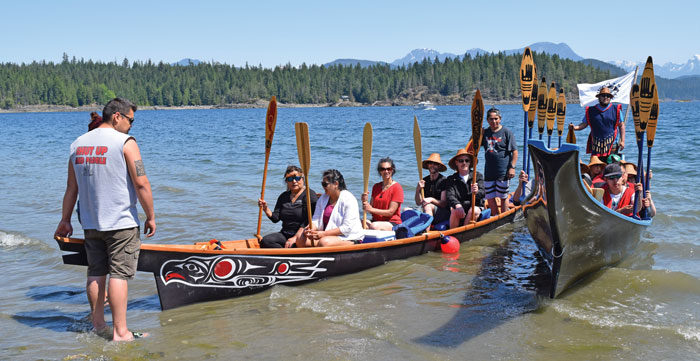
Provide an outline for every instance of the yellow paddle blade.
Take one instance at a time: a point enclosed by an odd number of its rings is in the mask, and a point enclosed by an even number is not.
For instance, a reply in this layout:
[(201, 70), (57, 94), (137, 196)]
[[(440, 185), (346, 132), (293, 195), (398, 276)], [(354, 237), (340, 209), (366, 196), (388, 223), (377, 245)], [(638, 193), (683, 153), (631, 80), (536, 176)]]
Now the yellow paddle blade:
[(419, 180), (423, 178), (422, 175), (422, 158), (421, 137), (421, 133), (418, 122), (416, 116), (414, 116), (413, 133), (414, 143), (414, 147), (416, 156), (418, 172), (419, 176)]
[(566, 109), (566, 101), (564, 91), (562, 87), (560, 90), (556, 107), (556, 111), (557, 125), (558, 135), (561, 136), (563, 135), (564, 125), (565, 125)]
[(556, 117), (556, 88), (554, 82), (552, 82), (548, 91), (547, 98), (547, 108), (546, 113), (547, 129), (548, 135), (552, 135)]
[(573, 128), (573, 125), (569, 125), (566, 138), (566, 142), (572, 144), (576, 144), (576, 141), (575, 132)]
[(654, 92), (656, 92), (656, 88), (652, 57), (650, 55), (646, 62), (640, 83), (640, 100), (639, 104), (640, 116), (640, 128), (643, 132), (646, 129), (649, 119), (654, 96)]
[(300, 165), (308, 183), (308, 175), (310, 167), (310, 149), (308, 129), (308, 124), (304, 122), (296, 122), (295, 127), (298, 154)]
[(520, 67), (520, 83), (523, 109), (526, 113), (530, 108), (530, 104), (532, 88), (533, 85), (536, 81), (536, 77), (534, 67), (534, 60), (530, 48), (526, 47), (524, 50)]
[(364, 127), (363, 132), (363, 170), (364, 192), (368, 191), (369, 178), (370, 174), (370, 168), (372, 153), (373, 132), (371, 124), (367, 122)]
[(277, 104), (275, 96), (273, 96), (270, 101), (267, 110), (266, 116), (265, 139), (265, 145), (266, 149), (270, 149), (271, 147), (275, 129), (277, 116)]
[[(539, 87), (536, 81), (533, 81), (533, 83), (530, 100), (528, 114), (528, 127), (532, 129), (536, 115), (538, 96), (538, 89)], [(533, 75), (534, 79), (537, 79), (536, 74), (536, 66), (535, 66)]]
[(652, 103), (649, 115), (649, 120), (646, 128), (647, 136), (647, 145), (650, 149), (653, 145), (657, 126), (659, 110), (659, 102), (657, 89), (655, 87), (653, 94)]
[(474, 158), (476, 158), (481, 144), (483, 132), (483, 128), (484, 106), (481, 94), (478, 88), (473, 99), (471, 111), (471, 115), (472, 135), (471, 139), (474, 145)]
[(638, 142), (642, 140), (642, 136), (645, 131), (641, 128), (640, 119), (640, 88), (638, 84), (633, 84), (630, 95), (630, 105), (634, 122), (636, 137)]
[(547, 93), (548, 91), (545, 78), (543, 77), (541, 82), (538, 88), (537, 116), (538, 120), (538, 131), (541, 135), (544, 131), (546, 121), (547, 101)]

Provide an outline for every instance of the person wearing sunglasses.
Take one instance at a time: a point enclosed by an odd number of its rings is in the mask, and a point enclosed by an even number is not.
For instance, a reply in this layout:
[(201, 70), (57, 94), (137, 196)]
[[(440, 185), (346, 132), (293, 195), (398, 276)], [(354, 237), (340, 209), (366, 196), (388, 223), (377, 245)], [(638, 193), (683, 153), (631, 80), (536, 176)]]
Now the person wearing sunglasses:
[(467, 223), (472, 219), (472, 194), (475, 193), (474, 219), (478, 219), (483, 209), (485, 196), (484, 180), (482, 173), (476, 172), (476, 182), (472, 183), (473, 172), (471, 170), (475, 165), (473, 153), (461, 148), (456, 154), (448, 163), (449, 167), (457, 172), (448, 177), (446, 181), (446, 196), (448, 205), (451, 211), (450, 216), (450, 228), (455, 228), (465, 223), (465, 218)]
[[(152, 191), (137, 143), (128, 133), (132, 126), (137, 106), (124, 98), (116, 98), (105, 104), (102, 120), (96, 128), (80, 136), (72, 143), (68, 171), (68, 178), (62, 205), (62, 217), (54, 236), (67, 237), (72, 235), (71, 215), (78, 196), (80, 200), (80, 223), (84, 232), (86, 254), (88, 265), (86, 291), (91, 309), (90, 317), (94, 328), (99, 334), (109, 330), (104, 317), (105, 293), (108, 292), (113, 324), (112, 341), (128, 341), (148, 335), (129, 331), (126, 318), (128, 295), (128, 280), (133, 279), (137, 266), (141, 243), (139, 233), (140, 225), (136, 203), (140, 203), (146, 216), (143, 233), (148, 237), (153, 236), (156, 230)], [(108, 273), (109, 280), (106, 288)]]
[(634, 185), (627, 183), (624, 169), (617, 163), (613, 163), (606, 166), (603, 175), (606, 183), (603, 187), (603, 201), (604, 205), (613, 210), (627, 216), (632, 216), (635, 196), (635, 190), (642, 191), (642, 184), (638, 183)]
[(289, 248), (296, 244), (304, 229), (308, 224), (306, 197), (306, 191), (310, 192), (311, 207), (312, 211), (315, 209), (318, 198), (316, 192), (306, 187), (302, 171), (298, 166), (290, 165), (286, 170), (283, 177), (287, 190), (279, 195), (275, 205), (274, 210), (270, 210), (265, 199), (259, 199), (258, 204), (269, 219), (274, 223), (282, 222), (282, 229), (278, 232), (271, 233), (266, 235), (261, 239), (260, 244), (261, 248)]
[(325, 192), (318, 200), (312, 220), (312, 225), (306, 228), (304, 234), (297, 241), (297, 247), (322, 247), (351, 245), (361, 243), (364, 237), (356, 198), (348, 191), (342, 174), (337, 169), (329, 169), (323, 172), (321, 184)]
[(378, 230), (386, 230), (391, 231), (394, 226), (401, 223), (400, 209), (401, 205), (404, 200), (404, 195), (402, 187), (399, 183), (393, 180), (393, 176), (397, 170), (391, 157), (381, 158), (378, 164), (377, 169), (382, 181), (377, 183), (372, 187), (371, 202), (368, 199), (369, 193), (364, 193), (361, 198), (364, 210), (372, 215), (372, 221), (365, 226), (369, 229)]
[[(609, 88), (603, 87), (596, 96), (599, 101), (598, 105), (586, 107), (584, 117), (582, 121), (579, 125), (571, 125), (575, 131), (582, 130), (590, 125), (591, 129), (588, 139), (586, 153), (600, 157), (606, 157), (613, 153), (621, 152), (625, 147), (625, 125), (620, 116), (622, 106), (619, 104), (615, 106), (611, 103), (614, 96)], [(619, 134), (619, 143), (615, 147), (615, 143), (618, 139)]]

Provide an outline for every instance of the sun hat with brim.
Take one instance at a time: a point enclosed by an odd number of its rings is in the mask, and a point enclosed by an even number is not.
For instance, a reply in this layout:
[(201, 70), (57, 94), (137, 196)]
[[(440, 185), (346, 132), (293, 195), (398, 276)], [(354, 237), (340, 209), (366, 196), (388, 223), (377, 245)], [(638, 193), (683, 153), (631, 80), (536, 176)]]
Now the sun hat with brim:
[(611, 98), (615, 96), (611, 93), (610, 88), (604, 87), (602, 88), (601, 88), (596, 96), (597, 97), (601, 96), (602, 95), (607, 95), (611, 97)]
[(620, 165), (616, 163), (611, 163), (613, 164), (608, 164), (605, 168), (603, 175), (604, 178), (608, 178), (621, 177), (622, 175), (622, 169)]
[(593, 155), (592, 155), (590, 159), (590, 161), (588, 165), (589, 168), (596, 164), (601, 165), (606, 165), (606, 163), (600, 160), (597, 156)]
[(429, 163), (431, 162), (437, 164), (438, 164), (438, 170), (439, 172), (443, 172), (448, 168), (441, 161), (440, 154), (436, 153), (431, 153), (433, 154), (430, 154), (429, 158), (423, 161), (422, 164), (422, 168), (425, 169), (429, 169)]
[(581, 161), (580, 162), (580, 168), (581, 174), (585, 174), (589, 173), (589, 169), (588, 165), (587, 165)]
[(636, 170), (637, 168), (635, 164), (628, 162), (624, 162), (623, 165), (624, 163), (625, 170), (628, 174), (637, 175), (637, 171)]
[(475, 160), (473, 154), (464, 148), (462, 148), (457, 151), (456, 155), (452, 157), (448, 163), (448, 164), (450, 168), (456, 171), (457, 170), (456, 163), (456, 159), (461, 156), (465, 155), (470, 156), (471, 160), (472, 167), (476, 166), (477, 161), (479, 160)]

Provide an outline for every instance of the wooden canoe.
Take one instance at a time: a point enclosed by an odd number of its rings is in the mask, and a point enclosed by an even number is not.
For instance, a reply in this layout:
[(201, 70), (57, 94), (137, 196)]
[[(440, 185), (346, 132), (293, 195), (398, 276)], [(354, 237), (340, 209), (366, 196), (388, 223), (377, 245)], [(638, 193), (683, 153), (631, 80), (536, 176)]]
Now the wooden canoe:
[[(162, 309), (165, 310), (194, 303), (224, 299), (247, 295), (265, 290), (277, 284), (293, 285), (361, 271), (397, 259), (404, 259), (440, 249), (441, 237), (451, 235), (463, 242), (476, 238), (498, 227), (513, 222), (520, 206), (507, 212), (476, 223), (444, 231), (429, 231), (410, 238), (348, 246), (304, 248), (260, 248), (257, 238), (220, 242), (220, 249), (215, 249), (216, 243), (202, 242), (186, 245), (152, 244), (141, 244), (137, 270), (153, 273)], [(60, 249), (69, 253), (62, 256), (66, 264), (88, 266), (83, 239), (55, 237)]]
[(625, 257), (637, 246), (642, 231), (651, 224), (651, 220), (637, 220), (611, 210), (595, 199), (581, 180), (579, 161), (579, 147), (565, 142), (557, 151), (548, 149), (542, 140), (529, 140), (528, 147), (534, 168), (535, 180), (530, 198), (523, 208), (528, 228), (551, 272), (550, 297), (554, 298), (583, 277), (606, 266), (614, 265)]

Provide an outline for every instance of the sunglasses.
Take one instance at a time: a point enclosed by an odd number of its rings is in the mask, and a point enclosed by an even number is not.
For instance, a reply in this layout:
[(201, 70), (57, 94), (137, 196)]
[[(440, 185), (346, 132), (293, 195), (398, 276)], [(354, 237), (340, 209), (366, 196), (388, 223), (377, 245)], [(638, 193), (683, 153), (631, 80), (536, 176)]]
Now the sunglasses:
[(621, 175), (613, 175), (615, 176), (610, 176), (604, 177), (608, 180), (616, 180), (621, 178)]
[(134, 117), (129, 117), (125, 115), (120, 113), (120, 115), (127, 119), (131, 125), (132, 123), (133, 125), (134, 119), (135, 121)]
[(285, 178), (285, 181), (287, 182), (298, 181), (299, 181), (303, 178), (300, 176), (289, 176)]
[(598, 96), (608, 98), (613, 98), (613, 95), (609, 94), (601, 94)]
[(379, 172), (388, 171), (392, 171), (393, 169), (392, 167), (388, 167), (384, 168), (385, 167), (379, 167), (378, 170)]
[(460, 158), (455, 160), (457, 161), (455, 162), (460, 163), (470, 163), (470, 159), (468, 158)]
[(323, 181), (321, 182), (322, 188), (326, 188), (329, 184), (330, 186), (330, 183), (325, 181)]

